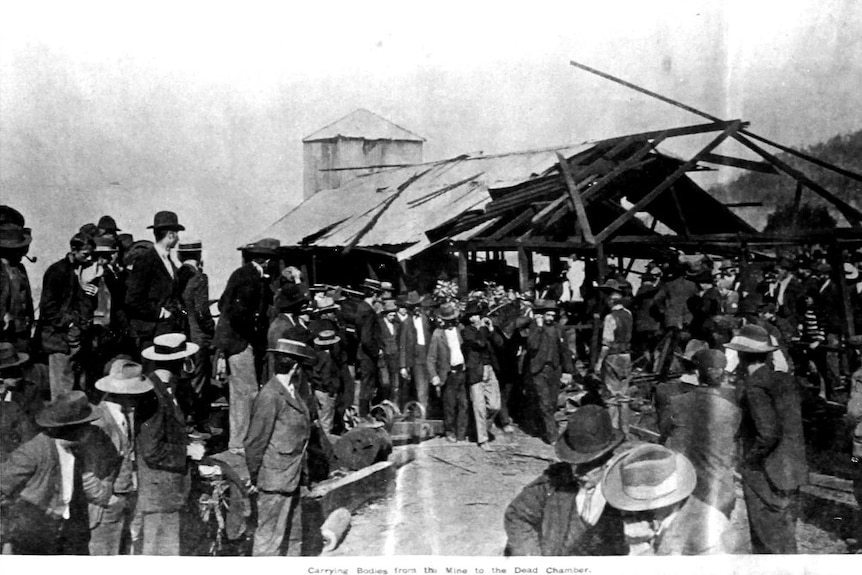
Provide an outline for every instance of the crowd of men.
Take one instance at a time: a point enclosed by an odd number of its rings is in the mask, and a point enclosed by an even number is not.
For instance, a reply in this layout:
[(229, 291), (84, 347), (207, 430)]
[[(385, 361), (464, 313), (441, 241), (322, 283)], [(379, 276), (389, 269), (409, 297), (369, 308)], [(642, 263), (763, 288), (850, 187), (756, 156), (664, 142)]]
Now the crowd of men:
[[(805, 386), (822, 385), (828, 400), (849, 392), (842, 379), (842, 317), (836, 310), (835, 275), (822, 254), (779, 259), (773, 267), (671, 262), (649, 268), (636, 295), (622, 273), (595, 284), (542, 286), (539, 299), (521, 296), (495, 308), (478, 293), (462, 298), (413, 290), (398, 295), (392, 283), (368, 278), (354, 289), (310, 284), (299, 269), (282, 260), (279, 241), (266, 238), (239, 248), (244, 263), (229, 276), (214, 321), (201, 241), (179, 241), (184, 228), (173, 211), (154, 214), (151, 240), (133, 240), (109, 215), (83, 227), (69, 240), (69, 252), (44, 273), (37, 320), (25, 265), (32, 234), (20, 213), (0, 206), (2, 285), (0, 493), (4, 547), (21, 554), (180, 554), (182, 510), (188, 503), (192, 465), (205, 456), (204, 440), (224, 436), (227, 452), (244, 460), (250, 477), (244, 489), (256, 495), (257, 521), (252, 551), (256, 556), (300, 553), (300, 488), (308, 482), (306, 455), (315, 432), (329, 438), (343, 433), (385, 404), (397, 411), (412, 404), (429, 417), (442, 418), (446, 441), (471, 443), (488, 452), (497, 434), (514, 433), (514, 423), (554, 445), (560, 460), (513, 501), (505, 515), (510, 554), (694, 554), (732, 550), (726, 539), (735, 502), (733, 472), (740, 468), (754, 552), (795, 553), (796, 498), (807, 476), (800, 409)], [(619, 449), (628, 435), (636, 395), (655, 404), (661, 444)], [(584, 391), (562, 435), (555, 418), (563, 389)], [(583, 332), (583, 317), (566, 303), (573, 293), (592, 297), (588, 312), (597, 320), (593, 338)], [(645, 391), (631, 384), (636, 369), (656, 370), (662, 383)], [(856, 268), (850, 263), (844, 277), (853, 303), (862, 300)], [(227, 406), (227, 421), (213, 416), (221, 405)]]

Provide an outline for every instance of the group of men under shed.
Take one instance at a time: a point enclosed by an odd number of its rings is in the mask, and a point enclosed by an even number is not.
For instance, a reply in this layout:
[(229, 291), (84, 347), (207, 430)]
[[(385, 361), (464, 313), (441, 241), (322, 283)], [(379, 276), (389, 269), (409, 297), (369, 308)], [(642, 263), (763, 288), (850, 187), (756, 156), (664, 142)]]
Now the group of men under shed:
[[(648, 346), (639, 336), (638, 298), (621, 276), (595, 286), (603, 309), (595, 373), (600, 389), (571, 414), (562, 435), (554, 416), (561, 387), (591, 382), (576, 370), (577, 345), (555, 298), (516, 301), (517, 312), (504, 323), (477, 299), (438, 298), (412, 291), (396, 299), (392, 283), (366, 279), (356, 292), (332, 286), (309, 286), (298, 269), (281, 261), (278, 240), (266, 239), (240, 247), (245, 263), (232, 274), (219, 301), (219, 322), (213, 321), (200, 241), (178, 241), (184, 228), (172, 211), (154, 215), (152, 241), (133, 241), (108, 215), (71, 237), (69, 253), (45, 272), (37, 323), (24, 262), (32, 236), (20, 214), (3, 205), (0, 223), (3, 275), (3, 340), (0, 344), (0, 372), (3, 376), (1, 502), (4, 507), (3, 543), (19, 554), (178, 554), (193, 465), (205, 456), (204, 439), (224, 432), (213, 425), (212, 407), (227, 399), (227, 450), (246, 461), (257, 515), (253, 555), (300, 554), (301, 489), (308, 484), (306, 454), (312, 433), (336, 434), (369, 415), (373, 406), (387, 401), (401, 408), (415, 400), (430, 414), (443, 417), (446, 441), (465, 442), (470, 435), (481, 450), (490, 451), (496, 434), (514, 432), (513, 418), (554, 446), (561, 459), (513, 500), (505, 515), (508, 554), (698, 554), (736, 551), (728, 521), (736, 503), (733, 474), (738, 460), (754, 553), (795, 553), (796, 498), (807, 475), (797, 383), (779, 332), (767, 313), (742, 313), (743, 320), (729, 329), (718, 317), (736, 293), (744, 312), (748, 290), (698, 286), (676, 268), (650, 297), (650, 307), (662, 310), (666, 330)], [(662, 445), (638, 445), (629, 435), (634, 357), (656, 358), (661, 345), (676, 349), (685, 373), (654, 390)], [(773, 290), (782, 306), (791, 299), (783, 278)], [(751, 288), (768, 313), (770, 288)]]

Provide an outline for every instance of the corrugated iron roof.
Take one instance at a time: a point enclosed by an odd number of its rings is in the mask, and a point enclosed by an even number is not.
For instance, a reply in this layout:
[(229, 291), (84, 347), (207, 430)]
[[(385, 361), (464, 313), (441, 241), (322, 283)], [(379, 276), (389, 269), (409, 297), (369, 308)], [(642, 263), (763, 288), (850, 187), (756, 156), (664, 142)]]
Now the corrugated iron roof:
[(452, 159), (406, 167), (384, 169), (354, 178), (339, 188), (320, 191), (288, 213), (259, 236), (277, 238), (285, 245), (299, 245), (308, 237), (307, 245), (326, 247), (344, 247), (354, 242), (360, 247), (410, 244), (409, 252), (412, 256), (431, 244), (425, 233), (467, 211), (481, 210), (490, 199), (489, 189), (509, 186), (535, 178), (557, 162), (556, 151), (570, 157), (593, 147), (592, 142), (569, 146), (495, 155), (465, 155)]
[(372, 112), (365, 109), (358, 109), (306, 137), (302, 141), (306, 143), (310, 142), (332, 140), (339, 138), (359, 138), (369, 140), (386, 140), (424, 142), (425, 139)]

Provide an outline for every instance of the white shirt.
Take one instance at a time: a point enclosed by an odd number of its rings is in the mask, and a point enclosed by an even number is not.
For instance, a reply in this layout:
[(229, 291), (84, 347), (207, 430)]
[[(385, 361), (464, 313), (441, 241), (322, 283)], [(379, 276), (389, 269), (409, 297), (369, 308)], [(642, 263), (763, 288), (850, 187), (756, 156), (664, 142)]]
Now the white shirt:
[(606, 499), (603, 494), (601, 488), (601, 481), (597, 481), (593, 489), (587, 489), (582, 486), (578, 491), (575, 502), (578, 513), (584, 522), (590, 525), (595, 525), (599, 519), (606, 505)]
[(459, 335), (456, 327), (451, 327), (444, 330), (450, 351), (450, 366), (454, 367), (457, 366), (462, 366), (464, 363), (464, 358), (461, 349), (461, 345)]
[(394, 324), (387, 319), (384, 319), (384, 322), (390, 334), (390, 335), (394, 335), (395, 331)]
[[(413, 323), (415, 328), (416, 334), (416, 344), (424, 346), (425, 344), (425, 333), (423, 327), (423, 318), (420, 316), (413, 316)], [(862, 285), (862, 283), (859, 284)]]
[(170, 261), (170, 254), (169, 250), (165, 249), (161, 244), (155, 243), (154, 247), (157, 253), (161, 259), (169, 274), (173, 279), (174, 275), (174, 270), (172, 265)]
[(128, 427), (125, 415), (123, 414), (121, 406), (119, 404), (109, 401), (104, 401), (104, 405), (117, 424), (128, 438)]
[(784, 298), (786, 289), (790, 282), (793, 278), (793, 276), (788, 274), (788, 276), (779, 282), (779, 288), (777, 298), (778, 305), (780, 306), (784, 305)]
[(264, 270), (262, 266), (258, 263), (252, 260), (251, 262), (252, 264), (256, 269), (262, 278), (264, 275)]
[(64, 519), (70, 519), (70, 503), (73, 495), (74, 481), (74, 474), (75, 456), (67, 449), (55, 440), (55, 445), (59, 459), (61, 471), (61, 482), (62, 486), (61, 495), (61, 500), (63, 504), (63, 508), (62, 515)]
[(288, 392), (292, 398), (295, 398), (295, 387), (291, 377), (289, 377), (289, 374), (276, 374), (276, 377), (278, 380)]

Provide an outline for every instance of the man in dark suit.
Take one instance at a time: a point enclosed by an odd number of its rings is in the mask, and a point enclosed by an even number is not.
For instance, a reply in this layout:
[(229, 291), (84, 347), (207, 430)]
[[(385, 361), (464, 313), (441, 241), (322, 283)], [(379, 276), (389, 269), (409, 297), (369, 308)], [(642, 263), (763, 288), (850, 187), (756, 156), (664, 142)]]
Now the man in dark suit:
[(428, 347), (430, 343), (432, 331), (432, 326), (422, 305), (423, 300), (416, 291), (410, 291), (407, 297), (406, 304), (412, 315), (402, 323), (400, 335), (399, 352), (400, 376), (407, 382), (412, 382), (413, 391), (405, 394), (408, 398), (412, 396), (428, 410), (429, 406), (429, 377), (426, 363)]
[(153, 247), (145, 251), (136, 259), (129, 276), (126, 297), (126, 312), (130, 322), (131, 334), (138, 350), (148, 346), (157, 335), (173, 332), (186, 333), (187, 323), (179, 286), (177, 267), (171, 258), (171, 251), (179, 242), (179, 232), (185, 229), (179, 222), (175, 213), (167, 211), (155, 213), (154, 222), (148, 229), (153, 229), (155, 241)]
[(154, 392), (148, 401), (142, 399), (137, 406), (137, 422), (141, 425), (137, 431), (136, 458), (138, 469), (138, 508), (143, 519), (143, 555), (179, 556), (180, 552), (181, 511), (186, 505), (191, 483), (189, 459), (200, 460), (204, 454), (204, 446), (189, 442), (185, 417), (176, 399), (179, 374), (182, 370), (184, 361), (198, 351), (198, 345), (186, 341), (185, 334), (170, 333), (154, 337), (153, 345), (143, 350), (142, 357), (155, 365), (155, 369), (148, 377)]
[(441, 305), (438, 312), (439, 326), (433, 331), (426, 361), (431, 383), (438, 391), (442, 388), (444, 415), (444, 430), (448, 441), (455, 442), (465, 442), (468, 423), (468, 391), (466, 380), (465, 360), (463, 348), (462, 327), (458, 322), (458, 312), (453, 303), (448, 302)]
[(280, 241), (273, 239), (264, 239), (241, 247), (245, 263), (232, 273), (219, 302), (221, 316), (217, 325), (213, 345), (222, 352), (228, 363), (230, 371), (229, 384), (230, 394), (229, 417), (230, 432), (228, 448), (235, 453), (241, 453), (249, 422), (252, 404), (259, 388), (256, 365), (256, 357), (262, 357), (266, 344), (266, 311), (269, 304), (267, 297), (270, 293), (264, 278), (266, 269), (272, 259), (277, 256)]
[[(77, 234), (70, 239), (70, 251), (64, 258), (50, 266), (44, 274), (40, 308), (41, 344), (49, 359), (49, 375), (52, 399), (75, 388), (77, 365), (84, 335), (92, 319), (92, 306), (85, 304), (85, 299), (96, 294), (97, 288), (91, 284), (83, 284), (79, 280), (80, 269), (91, 260), (95, 244), (91, 238)], [(91, 291), (85, 292), (84, 285)]]
[(266, 384), (254, 401), (251, 422), (245, 441), (245, 456), (253, 492), (257, 490), (258, 524), (255, 532), (252, 552), (254, 556), (301, 555), (302, 521), (300, 491), (303, 462), (311, 431), (311, 419), (305, 400), (300, 395), (300, 377), (303, 363), (313, 359), (313, 352), (302, 343), (283, 339), (269, 351), (278, 354), (273, 378)]
[(362, 287), (364, 298), (358, 305), (356, 309), (356, 331), (359, 342), (357, 353), (357, 368), (360, 381), (359, 406), (359, 416), (367, 416), (370, 411), (370, 405), (379, 384), (378, 377), (378, 361), (381, 351), (381, 343), (380, 324), (373, 305), (378, 301), (382, 283), (375, 280), (366, 279)]
[(558, 309), (555, 302), (546, 300), (537, 300), (533, 308), (534, 322), (530, 327), (527, 342), (528, 360), (532, 383), (537, 400), (540, 420), (539, 425), (544, 440), (551, 445), (558, 439), (558, 427), (554, 417), (562, 377), (565, 375), (566, 383), (570, 381), (574, 369), (572, 354), (567, 345), (563, 328), (556, 323)]
[(397, 317), (397, 306), (394, 300), (388, 299), (383, 302), (384, 306), (378, 317), (381, 346), (380, 377), (381, 384), (375, 398), (375, 403), (385, 400), (390, 400), (400, 408), (402, 407), (401, 394), (399, 360), (399, 345), (401, 324)]
[(742, 384), (738, 389), (742, 418), (739, 431), (741, 446), (741, 470), (746, 505), (748, 513), (753, 553), (793, 554), (797, 552), (795, 531), (796, 523), (796, 508), (799, 489), (808, 479), (799, 395), (795, 381), (790, 375), (773, 371), (767, 364), (767, 355), (776, 349), (765, 329), (755, 325), (745, 325), (726, 347), (739, 353), (740, 365), (745, 374)]

